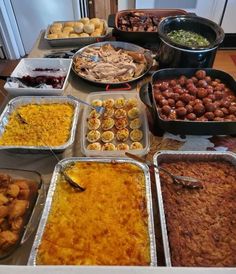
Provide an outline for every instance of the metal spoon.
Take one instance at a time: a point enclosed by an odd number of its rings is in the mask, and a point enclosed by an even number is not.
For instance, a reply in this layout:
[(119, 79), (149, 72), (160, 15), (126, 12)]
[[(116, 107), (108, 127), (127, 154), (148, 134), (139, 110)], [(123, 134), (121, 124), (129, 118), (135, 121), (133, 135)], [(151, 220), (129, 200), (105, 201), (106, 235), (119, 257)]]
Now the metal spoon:
[[(63, 175), (65, 179), (73, 188), (82, 192), (83, 191), (85, 191), (85, 188), (81, 186), (67, 175), (63, 170), (61, 170), (61, 174)], [(28, 123), (22, 115), (17, 111), (17, 117), (19, 121), (23, 124), (25, 124), (29, 125)], [(49, 148), (50, 150), (53, 155), (56, 159), (58, 161), (59, 161), (58, 157), (56, 155), (53, 151), (52, 147), (51, 147), (47, 145), (44, 146), (50, 147)], [(41, 140), (42, 142), (42, 139)]]
[(105, 108), (101, 106), (97, 106), (95, 107), (88, 103), (82, 100), (71, 95), (67, 95), (68, 98), (75, 100), (90, 107), (91, 108), (96, 110), (96, 112), (100, 113), (98, 114), (103, 114), (105, 112)]
[(172, 179), (175, 184), (180, 185), (184, 187), (192, 189), (196, 189), (203, 188), (203, 184), (197, 179), (192, 177), (182, 176), (175, 175), (170, 172), (166, 169), (162, 167), (156, 165), (147, 160), (135, 155), (128, 152), (124, 153), (129, 157), (133, 159), (146, 164), (150, 167), (152, 167), (162, 171), (169, 175)]
[(87, 189), (81, 186), (70, 177), (64, 172), (66, 171), (61, 170), (61, 174), (63, 175), (65, 179), (73, 188), (82, 192), (86, 190)]

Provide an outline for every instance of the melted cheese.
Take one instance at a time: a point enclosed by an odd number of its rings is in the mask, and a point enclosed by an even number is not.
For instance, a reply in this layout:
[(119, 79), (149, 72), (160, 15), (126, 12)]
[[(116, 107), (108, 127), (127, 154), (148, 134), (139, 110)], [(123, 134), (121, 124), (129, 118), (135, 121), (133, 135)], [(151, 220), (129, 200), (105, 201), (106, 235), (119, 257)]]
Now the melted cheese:
[(141, 169), (133, 164), (123, 163), (117, 163), (113, 164), (107, 163), (78, 162), (66, 171), (69, 176), (86, 188), (85, 192), (77, 192), (67, 183), (61, 178), (58, 182), (55, 192), (50, 213), (38, 252), (37, 259), (37, 264), (103, 265), (150, 265), (150, 251), (145, 191), (145, 182), (144, 175)]

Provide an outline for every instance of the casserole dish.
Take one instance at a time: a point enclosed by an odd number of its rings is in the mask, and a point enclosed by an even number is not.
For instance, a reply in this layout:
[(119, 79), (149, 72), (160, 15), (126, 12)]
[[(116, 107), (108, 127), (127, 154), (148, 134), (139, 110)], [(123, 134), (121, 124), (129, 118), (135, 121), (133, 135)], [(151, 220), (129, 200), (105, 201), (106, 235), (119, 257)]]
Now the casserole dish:
[(158, 18), (156, 26), (158, 25), (159, 20), (164, 17), (178, 15), (183, 15), (187, 13), (186, 11), (179, 9), (131, 9), (127, 10), (124, 10), (120, 11), (115, 14), (110, 15), (108, 19), (108, 23), (109, 27), (113, 27), (114, 29), (114, 33), (113, 33), (119, 40), (137, 43), (158, 42), (159, 40), (158, 36), (157, 31), (128, 31), (122, 30), (121, 26), (119, 23), (120, 18), (124, 17), (130, 14), (139, 13), (145, 14), (145, 15)]
[[(9, 207), (8, 215), (1, 222), (0, 227), (1, 231), (0, 264), (9, 265), (26, 264), (30, 249), (30, 245), (29, 241), (36, 229), (41, 215), (45, 200), (45, 192), (44, 185), (42, 181), (41, 174), (35, 171), (0, 167), (1, 181), (1, 203), (4, 202), (3, 197), (10, 199), (7, 203), (0, 205)], [(4, 191), (3, 186), (4, 175), (9, 181), (7, 184), (8, 190)], [(18, 238), (15, 243), (11, 242), (11, 233), (14, 233)], [(24, 203), (21, 201), (29, 201), (25, 213), (23, 213)], [(4, 226), (4, 222), (8, 222), (8, 231)], [(7, 249), (2, 249), (5, 245), (9, 245)], [(2, 215), (2, 208), (1, 213)]]
[[(13, 99), (7, 104), (0, 117), (0, 137), (1, 141), (0, 150), (5, 150), (21, 152), (34, 152), (38, 153), (47, 152), (52, 150), (59, 153), (63, 151), (74, 143), (79, 112), (79, 103), (76, 101), (67, 97), (59, 96), (20, 96)], [(13, 144), (16, 140), (19, 144)], [(45, 144), (46, 139), (49, 145)], [(25, 133), (27, 133), (24, 139), (23, 137)], [(54, 145), (49, 143), (52, 142), (56, 144)], [(21, 144), (23, 140), (25, 143)], [(21, 114), (19, 111), (21, 108)]]
[[(163, 119), (160, 115), (156, 101), (154, 96), (154, 92), (153, 85), (157, 82), (161, 80), (166, 80), (175, 79), (183, 75), (190, 78), (199, 70), (195, 68), (178, 68), (174, 69), (163, 69), (156, 72), (152, 75), (151, 83), (144, 85), (140, 90), (140, 98), (146, 105), (152, 114), (152, 118), (156, 127), (160, 127), (162, 130), (176, 134), (205, 135), (211, 134), (214, 135), (236, 134), (236, 120), (228, 121), (195, 121), (179, 119), (178, 120), (170, 119)], [(235, 96), (236, 90), (236, 84), (233, 78), (228, 74), (222, 71), (214, 69), (209, 68), (203, 69), (209, 77), (220, 79), (233, 93)]]
[[(102, 150), (106, 143), (103, 143), (100, 138), (95, 144), (100, 144), (101, 148), (98, 150), (94, 150), (88, 149), (89, 143), (86, 136), (89, 131), (88, 126), (89, 119), (89, 115), (91, 112), (91, 108), (86, 106), (84, 109), (82, 118), (81, 139), (81, 149), (83, 154), (87, 156), (108, 157), (112, 156), (115, 157), (119, 157), (124, 156), (126, 151), (130, 151), (134, 154), (140, 155), (144, 155), (148, 153), (150, 145), (148, 124), (146, 114), (142, 104), (136, 92), (117, 91), (115, 92), (95, 92), (88, 95), (86, 101), (87, 103), (91, 104), (96, 101), (103, 102), (108, 102), (108, 100), (113, 100), (115, 102), (121, 99), (125, 100), (124, 107), (120, 109), (126, 109), (125, 117), (120, 119), (122, 121), (127, 121), (128, 112), (133, 106), (138, 108), (139, 114), (138, 118), (141, 122), (140, 126), (136, 126), (135, 128), (139, 128), (143, 133), (143, 138), (138, 142), (134, 142), (129, 138), (123, 142), (119, 141), (115, 138), (109, 142), (113, 145), (115, 150)], [(116, 123), (119, 119), (115, 117), (116, 109), (114, 106), (109, 110), (114, 110), (114, 114), (111, 114), (111, 118), (115, 121), (115, 125), (110, 129), (115, 135), (117, 135), (119, 127), (116, 127)], [(125, 125), (120, 127), (120, 129), (127, 128), (130, 134), (132, 131), (132, 120), (134, 123), (137, 119), (132, 119), (128, 118), (128, 123)], [(117, 146), (124, 144), (128, 147), (125, 150), (117, 149)], [(134, 105), (129, 108), (127, 105), (127, 103), (134, 101)], [(105, 112), (103, 116), (98, 118), (102, 121), (108, 112)], [(132, 148), (136, 144), (142, 145), (140, 148)], [(102, 133), (102, 126), (99, 126), (97, 130)]]
[(164, 167), (176, 175), (194, 176), (203, 181), (203, 188), (194, 190), (179, 188), (171, 182), (169, 177), (157, 171), (155, 173), (158, 201), (160, 213), (162, 233), (166, 265), (169, 266), (228, 267), (235, 267), (235, 262), (234, 249), (235, 235), (232, 220), (235, 220), (235, 197), (234, 199), (235, 185), (236, 159), (234, 153), (226, 152), (187, 151), (189, 152), (165, 151), (155, 153), (153, 160), (155, 165)]
[[(159, 62), (160, 68), (169, 68), (181, 67), (185, 68), (196, 67), (207, 68), (212, 67), (219, 44), (223, 41), (224, 37), (224, 32), (222, 28), (218, 25), (212, 21), (202, 17), (187, 15), (178, 15), (176, 16), (170, 16), (163, 19), (160, 23), (158, 27), (158, 33), (161, 40), (159, 51)], [(193, 33), (200, 34), (209, 41), (209, 45), (205, 47), (199, 47), (182, 45), (171, 40), (168, 36), (169, 33), (173, 31), (179, 31), (177, 30), (187, 31)]]
[[(149, 265), (153, 266), (157, 265), (155, 242), (150, 179), (149, 170), (147, 166), (131, 160), (116, 158), (82, 158), (76, 157), (62, 160), (56, 165), (48, 193), (46, 203), (28, 263), (30, 265), (48, 264), (81, 265)], [(62, 170), (76, 180), (80, 180), (86, 188), (84, 192), (77, 192), (66, 182), (61, 174)], [(123, 199), (124, 195), (128, 195), (129, 199)], [(129, 237), (133, 232), (136, 237)], [(129, 183), (127, 188), (124, 182)], [(139, 203), (143, 200), (144, 204)]]
[[(52, 77), (55, 76), (59, 77), (63, 76), (64, 80), (63, 85), (59, 88), (53, 88), (52, 86), (48, 86), (44, 87), (44, 86), (36, 88), (37, 87), (19, 87), (18, 83), (8, 82), (5, 83), (4, 88), (9, 94), (13, 96), (32, 95), (37, 95), (41, 96), (48, 95), (62, 95), (68, 83), (68, 78), (71, 70), (72, 60), (65, 59), (59, 58), (51, 59), (53, 58), (22, 58), (19, 63), (9, 77), (17, 77), (21, 78), (28, 75), (35, 77), (40, 77), (40, 75), (38, 74), (45, 75)], [(45, 70), (49, 69), (56, 70), (51, 72)], [(39, 69), (42, 71), (35, 71), (35, 69)]]

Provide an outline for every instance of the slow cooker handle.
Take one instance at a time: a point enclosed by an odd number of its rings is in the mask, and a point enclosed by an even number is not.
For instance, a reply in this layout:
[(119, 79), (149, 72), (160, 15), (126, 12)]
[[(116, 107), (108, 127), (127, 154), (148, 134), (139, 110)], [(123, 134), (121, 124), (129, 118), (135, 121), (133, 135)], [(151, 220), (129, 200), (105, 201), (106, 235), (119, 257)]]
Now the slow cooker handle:
[(116, 14), (110, 14), (108, 17), (108, 26), (111, 27), (115, 28), (115, 20)]
[(141, 86), (139, 93), (141, 101), (147, 106), (147, 107), (152, 109), (153, 108), (152, 91), (152, 87), (150, 82), (148, 82)]

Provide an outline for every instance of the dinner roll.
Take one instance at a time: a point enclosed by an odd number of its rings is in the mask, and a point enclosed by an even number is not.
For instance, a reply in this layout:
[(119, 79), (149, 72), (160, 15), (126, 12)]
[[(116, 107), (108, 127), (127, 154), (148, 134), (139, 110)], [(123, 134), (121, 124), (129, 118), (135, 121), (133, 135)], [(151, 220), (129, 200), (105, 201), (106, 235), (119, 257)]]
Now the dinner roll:
[(74, 31), (74, 29), (75, 28), (71, 27), (67, 26), (69, 27), (64, 27), (62, 31), (62, 32), (66, 32), (69, 33)]
[(99, 31), (95, 30), (96, 31), (92, 32), (90, 36), (93, 37), (101, 36), (101, 33)]
[(50, 26), (53, 27), (60, 28), (60, 30), (63, 26), (63, 24), (61, 23), (54, 23)]
[(50, 33), (52, 34), (48, 34), (47, 38), (50, 39), (57, 39), (58, 38), (58, 34), (54, 33)]
[(69, 33), (65, 32), (62, 32), (58, 34), (58, 38), (69, 38)]
[(98, 18), (92, 18), (91, 20), (90, 18), (90, 23), (93, 23), (95, 26), (95, 28), (98, 28), (100, 25), (101, 20)]
[(78, 21), (81, 22), (84, 24), (90, 23), (88, 22), (90, 21), (89, 18), (85, 17), (83, 18), (82, 18)]
[(78, 38), (79, 36), (79, 34), (75, 33), (70, 33), (69, 36), (71, 38)]
[(84, 24), (80, 22), (77, 22), (75, 26), (74, 27), (74, 31), (77, 33), (82, 33), (83, 31)]
[(54, 34), (59, 33), (61, 32), (61, 28), (59, 27), (50, 27), (50, 33), (56, 33)]
[(64, 27), (73, 27), (74, 26), (74, 22), (73, 21), (69, 21), (64, 23)]
[(85, 33), (86, 33), (90, 34), (94, 32), (95, 28), (94, 24), (90, 23), (86, 24), (85, 24), (83, 29)]
[(78, 37), (89, 37), (89, 34), (87, 33), (82, 33), (78, 35), (80, 36)]

